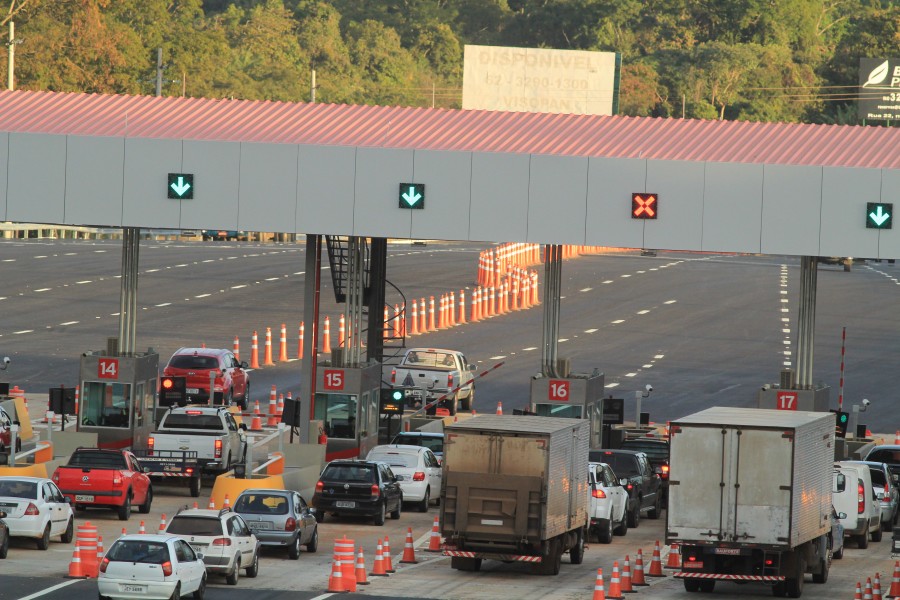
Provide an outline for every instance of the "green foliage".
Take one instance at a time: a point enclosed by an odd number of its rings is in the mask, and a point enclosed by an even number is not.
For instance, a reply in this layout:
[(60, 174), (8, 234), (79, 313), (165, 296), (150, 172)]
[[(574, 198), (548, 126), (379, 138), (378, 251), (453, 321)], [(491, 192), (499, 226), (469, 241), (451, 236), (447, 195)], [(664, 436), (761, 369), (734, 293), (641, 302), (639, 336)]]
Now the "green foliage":
[(1, 23), (15, 19), (17, 37), (23, 40), (16, 52), (17, 88), (25, 89), (124, 94), (154, 94), (157, 47), (163, 50), (162, 94), (173, 95), (303, 101), (311, 97), (312, 71), (316, 74), (316, 100), (325, 102), (458, 107), (461, 101), (463, 45), (474, 44), (609, 51), (622, 53), (620, 113), (630, 115), (696, 118), (835, 123), (855, 123), (855, 97), (860, 57), (895, 57), (900, 43), (900, 3), (884, 0), (530, 0), (13, 0)]

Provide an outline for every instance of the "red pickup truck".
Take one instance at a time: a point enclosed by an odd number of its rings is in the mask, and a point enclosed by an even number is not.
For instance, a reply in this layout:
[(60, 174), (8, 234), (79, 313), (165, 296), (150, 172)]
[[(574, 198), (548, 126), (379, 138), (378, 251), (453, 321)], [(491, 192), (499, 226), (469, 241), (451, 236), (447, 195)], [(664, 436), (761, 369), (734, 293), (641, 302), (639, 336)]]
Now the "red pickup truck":
[(93, 448), (77, 448), (73, 453), (67, 465), (58, 467), (54, 473), (52, 478), (65, 496), (71, 499), (76, 511), (91, 507), (112, 508), (116, 510), (120, 520), (126, 520), (130, 517), (132, 505), (137, 505), (139, 512), (146, 514), (150, 512), (153, 494), (150, 478), (132, 453), (128, 451), (108, 450)]

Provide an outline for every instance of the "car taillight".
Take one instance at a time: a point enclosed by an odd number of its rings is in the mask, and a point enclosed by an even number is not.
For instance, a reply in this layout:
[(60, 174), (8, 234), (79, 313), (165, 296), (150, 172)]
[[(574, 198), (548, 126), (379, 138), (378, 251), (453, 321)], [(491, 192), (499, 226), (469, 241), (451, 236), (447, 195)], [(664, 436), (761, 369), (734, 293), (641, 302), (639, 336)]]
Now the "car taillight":
[(661, 469), (661, 476), (663, 479), (667, 479), (669, 475), (669, 466), (667, 465), (663, 465)]
[(147, 455), (149, 456), (153, 456), (153, 453), (155, 445), (155, 438), (151, 436), (147, 438)]
[(58, 472), (54, 472), (52, 476), (52, 480), (56, 483), (58, 484), (59, 482), (59, 476)]
[(425, 473), (423, 472), (415, 472), (413, 476), (413, 481), (424, 481), (425, 479)]
[(172, 565), (171, 561), (166, 561), (161, 565), (164, 576), (171, 576), (173, 572)]
[(863, 514), (865, 510), (865, 492), (864, 485), (861, 481), (858, 484), (858, 514)]
[(231, 539), (227, 537), (220, 537), (222, 538), (217, 538), (212, 541), (211, 546), (231, 546)]
[(448, 374), (447, 379), (447, 386), (448, 388), (452, 388), (453, 386), (453, 376), (452, 374)]
[(109, 559), (104, 557), (101, 562), (99, 566), (99, 571), (105, 573), (107, 567), (109, 563)]
[(371, 493), (372, 499), (377, 499), (380, 495), (380, 489), (378, 485), (373, 484), (371, 487)]
[(25, 516), (35, 516), (39, 515), (39, 511), (36, 505), (30, 502), (29, 503), (24, 513)]
[(284, 527), (285, 531), (294, 531), (296, 528), (296, 521), (293, 517), (289, 517), (286, 521)]
[(391, 383), (392, 385), (396, 383), (396, 369), (392, 369), (391, 374)]
[(629, 491), (633, 489), (633, 484), (629, 483), (626, 485), (626, 489), (629, 490)]
[(592, 497), (600, 499), (603, 499), (607, 497), (605, 493), (602, 489), (598, 488), (594, 488), (592, 491)]
[(318, 481), (315, 487), (315, 492), (322, 492), (324, 488), (324, 484), (322, 481)]
[(217, 439), (216, 441), (215, 439), (215, 444), (214, 457), (217, 458), (221, 458), (222, 456), (222, 441), (221, 439)]

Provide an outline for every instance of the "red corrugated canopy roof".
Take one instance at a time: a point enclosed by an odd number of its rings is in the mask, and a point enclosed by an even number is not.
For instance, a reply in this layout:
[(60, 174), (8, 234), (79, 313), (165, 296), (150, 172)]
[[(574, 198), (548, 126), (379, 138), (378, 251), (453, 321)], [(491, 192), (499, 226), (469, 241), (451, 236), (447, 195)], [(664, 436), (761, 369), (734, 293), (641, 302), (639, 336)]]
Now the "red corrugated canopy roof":
[(462, 110), (136, 96), (20, 91), (0, 91), (0, 131), (51, 134), (329, 145), (651, 159), (900, 169), (900, 128), (721, 121)]

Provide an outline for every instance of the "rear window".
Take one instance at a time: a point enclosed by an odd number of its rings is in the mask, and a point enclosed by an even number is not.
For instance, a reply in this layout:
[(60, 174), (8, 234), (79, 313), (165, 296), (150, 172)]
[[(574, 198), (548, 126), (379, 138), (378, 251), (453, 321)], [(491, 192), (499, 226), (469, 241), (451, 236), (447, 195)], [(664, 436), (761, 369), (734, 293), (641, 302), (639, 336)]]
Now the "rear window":
[(871, 478), (873, 485), (883, 487), (885, 486), (886, 480), (885, 476), (882, 470), (870, 469), (871, 474)]
[(625, 440), (622, 444), (622, 448), (630, 450), (644, 452), (651, 461), (659, 461), (668, 460), (669, 456), (669, 451), (668, 444), (645, 441), (638, 439)]
[(418, 466), (418, 456), (416, 455), (385, 452), (381, 453), (372, 453), (367, 456), (368, 460), (383, 462), (387, 463), (390, 467), (409, 468), (414, 468)]
[(0, 497), (9, 497), (27, 499), (37, 499), (37, 486), (36, 482), (10, 480), (0, 480)]
[(155, 564), (161, 564), (170, 560), (168, 546), (161, 542), (146, 541), (140, 540), (119, 540), (111, 547), (106, 556), (110, 561), (133, 562)]
[(222, 419), (217, 415), (177, 413), (172, 413), (167, 416), (161, 425), (165, 428), (174, 429), (192, 429), (216, 431), (223, 431)]
[(440, 437), (406, 436), (399, 434), (392, 440), (391, 444), (411, 445), (425, 447), (436, 453), (443, 453), (444, 438)]
[(455, 369), (456, 365), (453, 355), (445, 353), (435, 352), (423, 352), (410, 352), (406, 355), (404, 363), (411, 366), (421, 366), (431, 368), (446, 370), (450, 370)]
[(116, 453), (96, 451), (80, 451), (73, 454), (69, 461), (68, 466), (81, 467), (123, 469), (127, 468), (124, 456)]
[(287, 514), (288, 510), (288, 500), (285, 496), (264, 494), (244, 494), (239, 497), (234, 508), (235, 512), (250, 514), (259, 514), (282, 515)]
[(351, 481), (370, 483), (377, 483), (374, 465), (331, 464), (326, 467), (323, 473), (321, 479), (328, 480)]
[(891, 464), (891, 463), (896, 464), (900, 463), (900, 450), (876, 449), (866, 456), (865, 460), (871, 462), (879, 462)]
[(221, 521), (219, 518), (193, 516), (175, 516), (167, 527), (167, 533), (179, 535), (190, 535), (207, 536), (222, 535), (223, 531)]
[(608, 454), (602, 451), (590, 451), (590, 460), (596, 462), (603, 462), (609, 465), (619, 477), (626, 477), (640, 474), (635, 456), (632, 455)]
[(200, 370), (217, 369), (219, 365), (217, 357), (185, 355), (178, 355), (172, 357), (168, 366), (179, 369), (191, 369)]

